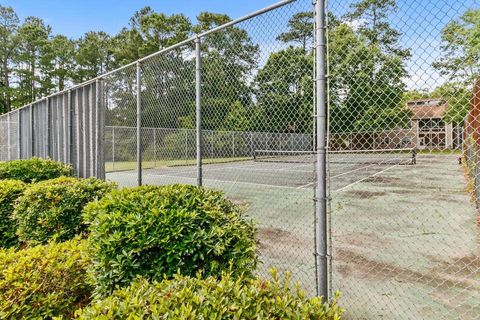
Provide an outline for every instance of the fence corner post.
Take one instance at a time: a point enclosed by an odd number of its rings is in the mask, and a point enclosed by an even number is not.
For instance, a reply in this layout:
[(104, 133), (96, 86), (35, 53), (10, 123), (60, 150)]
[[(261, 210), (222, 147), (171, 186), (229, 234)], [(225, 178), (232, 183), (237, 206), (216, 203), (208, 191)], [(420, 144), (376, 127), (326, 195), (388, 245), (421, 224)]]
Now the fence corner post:
[(138, 186), (142, 186), (142, 149), (141, 144), (142, 140), (141, 129), (142, 119), (141, 96), (141, 66), (140, 62), (136, 62), (136, 75), (137, 93), (136, 91), (137, 99), (137, 107), (137, 135), (136, 139), (137, 143), (137, 182)]
[(18, 115), (17, 120), (18, 118), (17, 129), (17, 142), (18, 146), (17, 151), (17, 157), (18, 159), (22, 159), (22, 148), (23, 141), (22, 136), (23, 132), (22, 127), (22, 118), (23, 107), (22, 109), (18, 109)]
[(202, 128), (202, 124), (201, 117), (202, 119), (201, 100), (201, 40), (198, 35), (195, 39), (195, 54), (196, 68), (195, 72), (196, 90), (196, 155), (197, 177), (197, 186), (202, 186), (203, 182), (202, 171), (202, 134), (201, 130)]
[(29, 113), (30, 121), (30, 147), (31, 149), (29, 154), (27, 157), (27, 158), (36, 156), (35, 155), (35, 130), (34, 111), (34, 104), (32, 103), (29, 108), (30, 115)]
[(104, 96), (104, 87), (103, 89), (104, 82), (102, 78), (96, 79), (96, 125), (96, 148), (95, 157), (97, 162), (96, 167), (96, 172), (97, 178), (105, 180), (106, 176), (105, 171), (105, 154), (104, 150), (105, 138), (105, 108), (103, 96)]
[(328, 268), (327, 229), (327, 196), (326, 173), (327, 110), (326, 91), (325, 40), (325, 0), (315, 0), (315, 33), (314, 37), (315, 59), (315, 111), (316, 135), (317, 136), (315, 174), (316, 178), (315, 193), (315, 220), (314, 224), (315, 232), (315, 258), (316, 280), (316, 294), (323, 297), (324, 301), (329, 301), (328, 292)]
[(10, 111), (7, 115), (7, 160), (10, 161), (12, 160), (12, 156), (11, 151), (12, 147), (11, 134), (11, 113)]

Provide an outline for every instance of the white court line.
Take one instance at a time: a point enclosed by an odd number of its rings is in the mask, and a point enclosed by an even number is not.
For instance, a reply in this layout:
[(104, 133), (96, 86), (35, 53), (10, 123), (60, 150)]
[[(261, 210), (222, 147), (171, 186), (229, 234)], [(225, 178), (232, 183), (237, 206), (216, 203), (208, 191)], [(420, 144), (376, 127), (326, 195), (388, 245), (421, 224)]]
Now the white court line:
[[(334, 176), (330, 176), (329, 179), (335, 178), (344, 175), (349, 174), (356, 171), (365, 169), (375, 165), (376, 164), (372, 164), (365, 166), (352, 170), (335, 175)], [(297, 187), (298, 189), (305, 188), (311, 186), (313, 186), (314, 182), (310, 182), (310, 183)]]
[(378, 172), (370, 176), (364, 178), (360, 180), (354, 182), (348, 185), (333, 191), (333, 193), (335, 192), (339, 192), (345, 190), (345, 189), (353, 186), (359, 183), (364, 181), (365, 180), (378, 175), (395, 167), (399, 165), (396, 164), (392, 166)]
[[(164, 169), (168, 169), (166, 170), (170, 172), (169, 173), (177, 174), (190, 173), (195, 173), (197, 169), (193, 165), (191, 169), (179, 170), (175, 170), (176, 168), (180, 168), (183, 166), (179, 166), (177, 167), (169, 167), (151, 168), (147, 168), (143, 169), (144, 171), (151, 170), (155, 170), (160, 171)], [(250, 167), (248, 166), (244, 165), (240, 166), (225, 166), (217, 168), (210, 167), (212, 168), (204, 167), (207, 165), (203, 165), (202, 168), (204, 172), (209, 171), (215, 171), (224, 169), (235, 168), (245, 168)], [(255, 164), (251, 165), (250, 166), (251, 167), (256, 165)]]
[[(309, 165), (302, 165), (286, 167), (280, 169), (276, 169), (258, 168), (257, 167), (263, 165), (259, 163), (254, 164), (246, 165), (221, 166), (217, 167), (218, 168), (212, 167), (208, 167), (208, 164), (203, 166), (203, 170), (204, 172), (224, 170), (225, 169), (243, 170), (260, 171), (265, 171), (269, 172), (284, 171), (290, 170), (297, 172), (313, 172), (313, 170), (293, 170), (291, 169), (295, 169), (304, 167)], [(181, 170), (180, 171), (170, 170), (173, 174), (193, 173), (197, 172), (196, 171), (196, 166), (191, 169)], [(163, 168), (147, 168), (143, 170), (160, 170)]]

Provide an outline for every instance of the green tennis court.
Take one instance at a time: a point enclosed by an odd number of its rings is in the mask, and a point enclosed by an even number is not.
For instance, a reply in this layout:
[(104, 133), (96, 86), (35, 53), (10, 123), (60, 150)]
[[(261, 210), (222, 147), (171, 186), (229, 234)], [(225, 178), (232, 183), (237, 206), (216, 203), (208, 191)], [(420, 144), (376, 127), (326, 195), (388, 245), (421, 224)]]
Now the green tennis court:
[[(469, 258), (479, 254), (475, 226), (475, 209), (465, 191), (465, 180), (457, 155), (426, 155), (418, 154), (416, 165), (384, 163), (340, 163), (332, 161), (329, 165), (330, 179), (330, 213), (332, 236), (334, 245), (332, 255), (333, 288), (348, 292), (348, 304), (352, 313), (372, 316), (369, 304), (377, 298), (387, 295), (406, 307), (401, 309), (385, 306), (383, 316), (388, 319), (400, 318), (408, 309), (411, 315), (422, 314), (428, 318), (429, 310), (438, 310), (439, 306), (447, 313), (454, 313), (453, 306), (469, 307), (479, 297), (480, 265), (468, 265)], [(303, 286), (313, 292), (314, 284), (311, 280), (315, 270), (313, 262), (313, 163), (291, 162), (257, 162), (251, 160), (208, 164), (203, 166), (204, 186), (222, 190), (236, 202), (245, 207), (247, 214), (259, 223), (259, 247), (263, 263), (258, 270), (264, 274), (270, 266), (292, 271)], [(196, 183), (196, 169), (193, 165), (143, 169), (144, 184)], [(107, 177), (123, 186), (134, 186), (136, 182), (136, 171), (110, 172)], [(462, 285), (462, 293), (467, 287), (470, 296), (455, 294)], [(472, 309), (472, 320), (480, 310)], [(399, 251), (405, 253), (402, 257), (397, 256)]]

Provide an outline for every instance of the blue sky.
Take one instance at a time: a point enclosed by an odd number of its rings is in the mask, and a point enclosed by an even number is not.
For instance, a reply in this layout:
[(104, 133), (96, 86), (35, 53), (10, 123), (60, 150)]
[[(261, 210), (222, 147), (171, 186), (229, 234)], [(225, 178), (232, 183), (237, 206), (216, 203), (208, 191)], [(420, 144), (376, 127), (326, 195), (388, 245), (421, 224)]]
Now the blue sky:
[[(112, 35), (128, 24), (129, 19), (135, 11), (147, 5), (152, 7), (155, 11), (169, 14), (176, 13), (183, 13), (193, 21), (198, 13), (205, 11), (224, 13), (236, 18), (280, 1), (278, 0), (155, 0), (0, 0), (1, 5), (13, 6), (21, 19), (31, 15), (43, 18), (52, 28), (54, 34), (60, 33), (73, 38), (78, 38), (88, 31), (104, 31)], [(456, 19), (468, 9), (480, 7), (480, 0), (397, 0), (398, 10), (389, 16), (389, 23), (401, 32), (400, 43), (403, 48), (411, 48), (412, 57), (406, 62), (409, 76), (404, 80), (408, 87), (418, 89), (425, 88), (430, 90), (444, 82), (445, 78), (432, 68), (432, 63), (441, 58), (441, 31), (452, 19)], [(293, 10), (311, 10), (311, 0), (301, 0), (295, 9), (283, 8), (278, 12), (265, 15), (244, 23), (240, 27), (245, 28), (255, 42), (259, 44), (262, 53), (260, 65), (264, 63), (270, 53), (281, 49), (285, 45), (276, 41), (276, 37), (286, 30), (286, 24)], [(349, 9), (349, 5), (357, 0), (329, 0), (328, 9), (338, 16), (345, 14)]]
[(87, 31), (96, 30), (102, 30), (112, 34), (118, 32), (122, 27), (127, 25), (130, 17), (139, 9), (148, 5), (152, 7), (155, 11), (169, 13), (182, 13), (194, 20), (195, 16), (202, 11), (225, 13), (234, 18), (239, 17), (277, 2), (276, 0), (208, 0), (202, 1), (194, 0), (71, 0), (1, 0), (0, 3), (5, 6), (12, 6), (22, 20), (27, 16), (36, 16), (44, 19), (52, 28), (54, 33), (61, 33), (73, 38), (77, 38)]

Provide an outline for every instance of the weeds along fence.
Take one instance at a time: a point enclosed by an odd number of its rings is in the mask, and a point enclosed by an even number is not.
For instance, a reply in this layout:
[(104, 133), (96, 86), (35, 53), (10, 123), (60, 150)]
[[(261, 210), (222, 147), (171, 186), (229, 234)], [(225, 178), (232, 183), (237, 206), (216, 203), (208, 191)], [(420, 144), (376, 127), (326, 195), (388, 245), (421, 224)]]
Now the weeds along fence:
[(0, 116), (0, 161), (40, 156), (71, 163), (79, 177), (95, 176), (117, 182), (122, 187), (150, 184), (189, 183), (219, 189), (244, 209), (247, 215), (258, 222), (259, 253), (262, 263), (256, 271), (265, 277), (272, 266), (289, 271), (309, 293), (332, 297), (335, 290), (342, 291), (341, 305), (347, 309), (346, 319), (480, 319), (480, 249), (478, 244), (477, 211), (465, 189), (465, 166), (471, 179), (471, 190), (480, 194), (478, 164), (478, 93), (472, 96), (474, 80), (479, 77), (478, 34), (480, 11), (476, 0), (406, 0), (333, 0), (327, 1), (287, 0), (200, 34), (92, 80)]
[(468, 174), (471, 181), (472, 192), (474, 193), (477, 209), (480, 209), (480, 157), (479, 155), (480, 151), (479, 146), (480, 148), (480, 78), (478, 78), (473, 89), (473, 95), (471, 101), (471, 108), (465, 120), (465, 142), (464, 155), (465, 163), (468, 169)]

